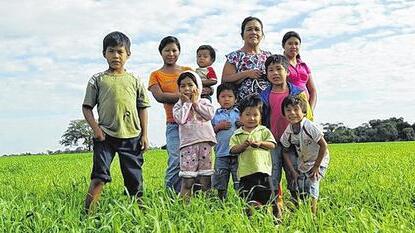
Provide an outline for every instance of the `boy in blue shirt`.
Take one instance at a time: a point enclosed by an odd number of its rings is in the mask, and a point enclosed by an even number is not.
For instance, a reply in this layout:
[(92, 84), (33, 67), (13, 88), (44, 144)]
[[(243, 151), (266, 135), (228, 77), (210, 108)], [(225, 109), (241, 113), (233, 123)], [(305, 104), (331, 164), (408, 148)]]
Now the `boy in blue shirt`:
[[(103, 55), (106, 59), (109, 67), (106, 71), (95, 74), (89, 80), (82, 108), (83, 114), (86, 120), (94, 132), (94, 142), (93, 165), (89, 190), (85, 200), (85, 208), (86, 212), (91, 212), (91, 207), (98, 199), (105, 183), (111, 182), (110, 167), (116, 152), (118, 153), (125, 186), (130, 195), (139, 198), (142, 196), (143, 188), (142, 171), (143, 157), (142, 152), (148, 148), (147, 129), (147, 123), (148, 121), (146, 108), (149, 107), (149, 100), (147, 96), (145, 86), (132, 74), (125, 71), (124, 66), (130, 55), (130, 40), (126, 35), (120, 32), (112, 32), (105, 37), (103, 41)], [(96, 121), (92, 110), (97, 104), (97, 110), (99, 119)]]
[(227, 195), (227, 190), (230, 177), (231, 174), (235, 190), (238, 190), (239, 186), (237, 175), (237, 170), (238, 164), (236, 155), (230, 153), (229, 140), (239, 125), (239, 109), (235, 106), (236, 96), (236, 92), (234, 86), (230, 83), (223, 83), (217, 87), (217, 99), (221, 107), (217, 109), (213, 118), (212, 123), (216, 135), (217, 143), (215, 146), (215, 152), (216, 156), (215, 163), (215, 172), (213, 176), (213, 187), (218, 190), (218, 195), (221, 200), (225, 199)]

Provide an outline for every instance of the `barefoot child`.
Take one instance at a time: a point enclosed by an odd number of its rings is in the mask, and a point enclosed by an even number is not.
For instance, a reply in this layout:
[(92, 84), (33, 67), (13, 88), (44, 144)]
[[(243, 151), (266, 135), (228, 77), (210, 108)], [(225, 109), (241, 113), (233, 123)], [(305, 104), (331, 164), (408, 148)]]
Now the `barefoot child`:
[(263, 103), (258, 95), (251, 95), (241, 100), (240, 105), (240, 119), (242, 127), (236, 130), (230, 140), (231, 153), (238, 154), (238, 176), (240, 183), (240, 195), (251, 205), (256, 206), (266, 204), (272, 204), (273, 208), (273, 213), (276, 217), (280, 218), (280, 210), (276, 202), (273, 184), (271, 179), (272, 169), (271, 150), (275, 148), (276, 144), (275, 140), (270, 130), (260, 124), (261, 120), (262, 107)]
[(199, 176), (202, 191), (206, 191), (210, 188), (211, 176), (213, 173), (211, 159), (211, 153), (212, 147), (216, 142), (215, 134), (210, 121), (212, 120), (214, 111), (213, 106), (208, 99), (200, 98), (202, 90), (202, 83), (198, 74), (192, 71), (186, 71), (181, 73), (177, 81), (177, 85), (179, 86), (180, 98), (173, 108), (173, 116), (179, 127), (180, 149), (180, 169), (179, 176), (182, 177), (180, 196), (186, 199), (192, 195), (191, 191), (197, 177)]
[[(82, 108), (83, 114), (86, 120), (94, 132), (94, 142), (93, 165), (89, 190), (85, 200), (85, 211), (90, 213), (91, 207), (98, 199), (105, 183), (111, 182), (110, 167), (116, 152), (118, 153), (125, 186), (130, 195), (139, 198), (142, 196), (143, 188), (142, 171), (143, 157), (142, 153), (148, 147), (147, 132), (147, 112), (146, 108), (149, 107), (149, 101), (143, 84), (133, 74), (126, 72), (124, 66), (131, 53), (130, 50), (130, 41), (127, 36), (120, 32), (112, 32), (105, 37), (103, 41), (103, 55), (107, 60), (109, 67), (106, 71), (96, 74), (89, 80)], [(92, 110), (96, 104), (99, 118), (98, 123), (95, 120), (94, 115)]]
[(221, 107), (217, 109), (213, 118), (212, 123), (216, 135), (217, 143), (215, 146), (215, 153), (216, 157), (215, 162), (215, 173), (212, 180), (213, 186), (218, 191), (218, 195), (221, 200), (226, 199), (229, 180), (231, 175), (232, 175), (235, 192), (239, 188), (239, 184), (237, 176), (237, 156), (230, 153), (229, 142), (232, 135), (239, 125), (239, 109), (235, 106), (236, 98), (236, 91), (234, 85), (230, 83), (221, 83), (217, 89), (217, 98)]
[(214, 63), (216, 55), (215, 50), (209, 45), (201, 45), (197, 50), (197, 62), (198, 68), (196, 68), (196, 72), (201, 78), (203, 86), (201, 96), (202, 98), (206, 98), (212, 101), (211, 97), (213, 94), (213, 90), (212, 86), (216, 84), (217, 83), (217, 79), (216, 74), (213, 68), (212, 69), (212, 64)]
[[(284, 115), (290, 123), (281, 137), (281, 142), (284, 148), (283, 157), (284, 155), (284, 160), (287, 164), (294, 178), (293, 182), (297, 186), (300, 198), (303, 199), (311, 195), (311, 204), (312, 212), (315, 216), (317, 212), (317, 202), (319, 195), (319, 186), (321, 178), (323, 177), (329, 163), (329, 155), (326, 142), (323, 136), (323, 134), (316, 125), (305, 117), (307, 110), (307, 103), (302, 99), (295, 96), (288, 96), (283, 100), (282, 109)], [(298, 154), (298, 166), (299, 174), (293, 167), (290, 160), (285, 152), (291, 145), (294, 145)]]

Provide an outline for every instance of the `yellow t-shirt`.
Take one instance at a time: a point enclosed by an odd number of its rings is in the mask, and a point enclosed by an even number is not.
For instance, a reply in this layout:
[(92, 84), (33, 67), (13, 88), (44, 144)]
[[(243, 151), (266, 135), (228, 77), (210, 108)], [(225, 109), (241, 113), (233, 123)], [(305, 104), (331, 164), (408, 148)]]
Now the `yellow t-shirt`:
[[(177, 80), (179, 76), (182, 71), (191, 70), (191, 68), (182, 66), (181, 68), (181, 72), (171, 73), (166, 73), (160, 70), (153, 71), (150, 76), (149, 81), (148, 88), (150, 91), (150, 87), (154, 85), (159, 85), (161, 90), (164, 92), (170, 93), (174, 93), (178, 92), (178, 89)], [(163, 103), (166, 115), (166, 119), (167, 123), (174, 123), (173, 113), (172, 112), (174, 104), (169, 104)]]
[[(239, 178), (253, 174), (259, 172), (267, 174), (271, 176), (272, 170), (272, 163), (271, 154), (270, 150), (259, 148), (248, 147), (246, 150), (238, 155), (238, 169), (237, 174)], [(243, 130), (242, 127), (236, 130), (232, 136), (229, 143), (229, 147), (231, 148), (234, 146), (239, 145), (243, 143), (248, 139), (256, 141), (263, 141), (272, 142), (276, 145), (276, 142), (270, 130), (264, 126), (259, 125), (250, 132)]]

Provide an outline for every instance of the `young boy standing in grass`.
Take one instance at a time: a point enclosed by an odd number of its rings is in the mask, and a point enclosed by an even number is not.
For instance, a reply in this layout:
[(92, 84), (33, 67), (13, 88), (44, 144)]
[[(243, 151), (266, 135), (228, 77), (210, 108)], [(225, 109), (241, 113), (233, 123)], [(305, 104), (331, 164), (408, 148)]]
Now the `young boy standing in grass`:
[(221, 107), (217, 109), (212, 120), (212, 124), (216, 135), (217, 143), (215, 146), (215, 153), (216, 157), (215, 162), (215, 172), (212, 180), (214, 189), (218, 190), (218, 195), (220, 199), (225, 199), (227, 195), (228, 185), (231, 174), (235, 190), (238, 190), (239, 186), (239, 182), (237, 176), (237, 168), (238, 164), (236, 155), (230, 153), (229, 141), (234, 132), (238, 127), (240, 115), (238, 109), (235, 105), (236, 99), (235, 87), (230, 83), (221, 83), (217, 89), (217, 99)]
[[(275, 193), (278, 194), (278, 202), (281, 208), (282, 206), (282, 196), (281, 179), (283, 163), (282, 152), (282, 147), (279, 139), (290, 122), (284, 117), (281, 108), (283, 99), (289, 95), (297, 95), (307, 101), (307, 96), (303, 90), (287, 81), (287, 78), (289, 74), (289, 63), (287, 58), (282, 55), (272, 55), (266, 59), (265, 65), (266, 75), (271, 86), (261, 92), (261, 98), (264, 104), (263, 109), (263, 124), (270, 129), (279, 146), (272, 150), (272, 162), (273, 166), (272, 175), (272, 181), (275, 188), (276, 188)], [(295, 153), (295, 149), (291, 148), (287, 152), (292, 164), (296, 169), (297, 163), (296, 164), (297, 157)], [(292, 201), (296, 204), (297, 197), (295, 188), (289, 185), (288, 188), (290, 191)], [(313, 116), (311, 108), (309, 104), (307, 104), (307, 118), (312, 120)], [(286, 169), (286, 175), (287, 183), (291, 184), (292, 178), (289, 171)]]
[[(147, 96), (145, 87), (133, 74), (126, 72), (124, 66), (130, 55), (130, 40), (126, 35), (120, 32), (112, 32), (105, 37), (103, 41), (103, 55), (107, 60), (109, 67), (106, 71), (98, 73), (92, 76), (88, 83), (82, 109), (84, 117), (94, 132), (93, 163), (90, 186), (85, 201), (85, 211), (90, 212), (92, 204), (96, 203), (99, 197), (105, 183), (111, 182), (110, 167), (116, 152), (118, 153), (125, 186), (130, 195), (139, 198), (143, 195), (142, 165), (143, 163), (143, 151), (147, 149), (148, 145), (147, 132), (147, 112), (146, 108), (149, 107), (149, 100)], [(99, 119), (96, 123), (92, 109), (97, 105), (97, 110)]]
[(275, 148), (276, 144), (275, 140), (270, 130), (261, 124), (261, 116), (263, 103), (258, 95), (251, 95), (241, 100), (239, 107), (240, 113), (240, 120), (242, 127), (236, 130), (230, 140), (230, 152), (234, 154), (238, 154), (238, 176), (240, 183), (240, 193), (243, 198), (248, 201), (248, 204), (255, 206), (272, 203), (274, 216), (281, 218), (281, 213), (280, 209), (276, 202), (273, 184), (271, 178), (272, 171), (271, 150)]
[[(284, 161), (288, 166), (294, 183), (297, 188), (300, 198), (303, 199), (308, 196), (311, 196), (311, 204), (312, 212), (315, 216), (317, 212), (317, 202), (319, 195), (319, 186), (321, 177), (323, 177), (329, 163), (329, 155), (326, 142), (320, 129), (312, 122), (305, 117), (307, 110), (307, 102), (297, 96), (287, 96), (282, 103), (282, 111), (284, 115), (290, 123), (281, 137), (281, 142), (284, 148), (283, 157), (284, 155)], [(298, 154), (298, 172), (293, 166), (286, 152), (291, 145), (294, 145)]]

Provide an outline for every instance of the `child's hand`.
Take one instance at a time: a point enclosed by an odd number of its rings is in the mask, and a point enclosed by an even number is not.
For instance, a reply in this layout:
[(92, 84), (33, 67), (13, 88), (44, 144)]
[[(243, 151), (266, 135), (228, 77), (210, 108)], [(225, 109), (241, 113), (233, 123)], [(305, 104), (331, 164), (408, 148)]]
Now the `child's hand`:
[(289, 185), (291, 189), (295, 190), (298, 186), (298, 179), (299, 175), (297, 171), (293, 170), (290, 171), (291, 180)]
[(250, 144), (251, 147), (256, 148), (260, 148), (262, 144), (262, 142), (260, 141), (251, 141)]
[(249, 140), (245, 140), (245, 143), (244, 141), (243, 145), (245, 149), (249, 147), (251, 145), (251, 141)]
[(143, 152), (148, 149), (148, 144), (149, 146), (148, 139), (147, 137), (143, 137), (143, 135), (140, 139), (141, 151)]
[(94, 134), (96, 139), (99, 141), (104, 141), (105, 139), (105, 135), (101, 128), (98, 127), (98, 129), (94, 130)]
[(190, 98), (186, 95), (184, 94), (180, 94), (180, 99), (183, 103), (186, 102), (190, 102)]
[(200, 96), (199, 89), (197, 89), (197, 88), (192, 91), (192, 96), (191, 100), (193, 104), (196, 104), (199, 100)]
[(230, 129), (232, 125), (230, 121), (222, 120), (224, 121), (220, 121), (218, 124), (219, 129), (221, 130), (225, 130)]
[(309, 176), (311, 180), (316, 181), (318, 180), (320, 175), (319, 174), (319, 166), (313, 166), (310, 172), (310, 176)]

